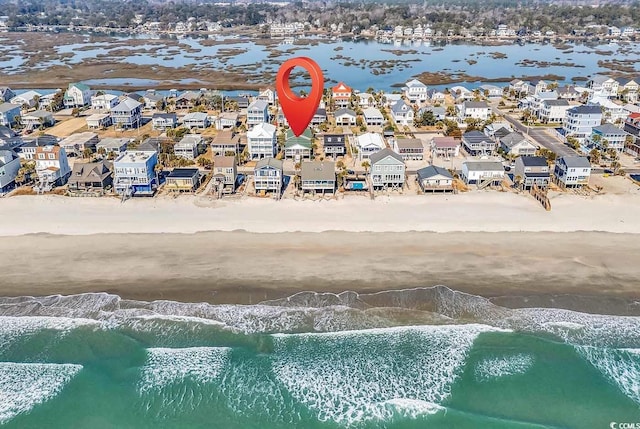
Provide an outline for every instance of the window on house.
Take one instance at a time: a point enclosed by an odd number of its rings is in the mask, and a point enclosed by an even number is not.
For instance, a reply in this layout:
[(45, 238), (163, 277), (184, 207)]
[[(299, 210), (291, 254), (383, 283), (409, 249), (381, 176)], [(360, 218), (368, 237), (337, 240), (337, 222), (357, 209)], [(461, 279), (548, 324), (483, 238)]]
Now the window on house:
[(41, 153), (39, 153), (38, 156), (39, 159), (45, 159), (45, 154)]

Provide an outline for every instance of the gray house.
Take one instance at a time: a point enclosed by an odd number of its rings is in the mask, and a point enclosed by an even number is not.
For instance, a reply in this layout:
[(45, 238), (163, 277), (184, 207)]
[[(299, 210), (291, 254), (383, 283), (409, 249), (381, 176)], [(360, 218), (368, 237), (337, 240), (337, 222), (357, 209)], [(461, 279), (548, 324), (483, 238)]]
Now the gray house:
[(4, 86), (0, 86), (0, 102), (7, 102), (17, 95), (8, 87)]
[(301, 168), (301, 188), (303, 192), (322, 193), (328, 192), (333, 193), (335, 190), (336, 184), (335, 163), (331, 161), (312, 161), (308, 162), (303, 162)]
[(251, 127), (260, 123), (264, 123), (269, 122), (268, 103), (263, 100), (256, 100), (248, 106), (247, 111), (247, 127)]
[(138, 128), (141, 126), (142, 114), (142, 104), (135, 100), (127, 97), (111, 110), (112, 121), (116, 127), (125, 128)]
[(21, 106), (17, 104), (8, 103), (4, 103), (0, 104), (0, 126), (4, 126), (11, 127), (15, 122), (15, 118), (19, 116), (21, 110)]
[(402, 189), (405, 179), (405, 165), (402, 156), (388, 148), (385, 148), (371, 155), (369, 159), (371, 166), (370, 176), (372, 185), (375, 189)]
[(522, 180), (521, 185), (524, 189), (530, 189), (535, 185), (542, 189), (547, 189), (550, 179), (550, 172), (549, 167), (545, 158), (537, 156), (523, 156), (516, 159), (514, 171), (514, 179), (519, 176)]
[(325, 134), (323, 137), (323, 147), (325, 155), (333, 157), (334, 159), (339, 156), (343, 156), (346, 152), (345, 139), (345, 134)]
[(89, 163), (75, 163), (68, 181), (70, 190), (75, 191), (104, 191), (112, 186), (113, 178), (112, 163), (104, 161)]
[(254, 170), (254, 185), (257, 193), (263, 193), (270, 192), (275, 193), (279, 196), (283, 186), (283, 161), (272, 158), (263, 158), (258, 161)]
[(588, 185), (591, 172), (591, 165), (589, 161), (586, 157), (576, 156), (567, 156), (557, 159), (554, 170), (554, 175), (556, 183), (557, 183), (565, 188), (574, 188)]
[(537, 147), (521, 134), (516, 132), (512, 132), (499, 139), (500, 146), (506, 154), (517, 156), (532, 156), (536, 154)]
[(177, 115), (174, 113), (154, 113), (152, 117), (152, 128), (155, 130), (164, 130), (174, 128), (177, 126)]
[(462, 143), (466, 152), (473, 156), (482, 155), (490, 155), (496, 148), (496, 142), (488, 136), (481, 132), (476, 130), (464, 133), (462, 137)]
[(20, 159), (16, 153), (12, 150), (4, 150), (0, 150), (0, 192), (4, 192), (10, 189), (14, 186), (16, 177), (21, 165), (20, 163)]
[(182, 122), (184, 127), (191, 129), (195, 128), (200, 129), (206, 129), (209, 125), (209, 119), (207, 114), (202, 112), (193, 112), (186, 114), (183, 118)]
[(437, 192), (435, 191), (444, 192), (448, 192), (453, 191), (453, 176), (445, 169), (431, 164), (430, 166), (417, 170), (417, 180), (423, 192)]

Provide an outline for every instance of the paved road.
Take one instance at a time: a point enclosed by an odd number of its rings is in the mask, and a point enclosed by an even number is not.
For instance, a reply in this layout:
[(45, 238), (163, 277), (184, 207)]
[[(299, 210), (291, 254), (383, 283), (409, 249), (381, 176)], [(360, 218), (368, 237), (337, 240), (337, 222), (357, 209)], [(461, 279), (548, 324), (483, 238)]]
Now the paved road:
[[(524, 125), (519, 121), (507, 115), (504, 115), (505, 120), (512, 124), (517, 131), (525, 135), (528, 134), (530, 138), (536, 142), (539, 146), (544, 147), (553, 152), (559, 157), (564, 156), (575, 156), (576, 152), (557, 137), (553, 135), (554, 131), (553, 129), (549, 129), (533, 127), (528, 127)], [(502, 113), (498, 110), (497, 112)]]

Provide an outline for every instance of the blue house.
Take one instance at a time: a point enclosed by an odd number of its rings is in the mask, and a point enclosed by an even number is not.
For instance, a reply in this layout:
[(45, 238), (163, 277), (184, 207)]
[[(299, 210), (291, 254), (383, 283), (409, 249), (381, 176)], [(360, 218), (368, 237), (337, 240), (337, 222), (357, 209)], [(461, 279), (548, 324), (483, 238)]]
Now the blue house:
[(0, 126), (4, 126), (11, 127), (15, 122), (15, 118), (20, 115), (21, 110), (21, 106), (16, 104), (8, 103), (2, 103), (0, 106)]
[(156, 151), (144, 148), (127, 150), (114, 161), (114, 188), (118, 194), (130, 196), (149, 196), (153, 195), (157, 187), (155, 168), (158, 160)]

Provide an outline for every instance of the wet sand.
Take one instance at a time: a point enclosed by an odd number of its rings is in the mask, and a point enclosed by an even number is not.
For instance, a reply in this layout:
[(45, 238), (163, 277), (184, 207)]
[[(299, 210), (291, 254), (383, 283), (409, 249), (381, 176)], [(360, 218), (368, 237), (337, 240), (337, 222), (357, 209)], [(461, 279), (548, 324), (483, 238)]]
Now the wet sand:
[(0, 262), (3, 278), (0, 282), (0, 296), (71, 294), (90, 292), (110, 292), (129, 299), (152, 300), (163, 299), (187, 302), (234, 303), (250, 304), (288, 296), (299, 291), (338, 292), (349, 290), (365, 293), (393, 289), (425, 287), (441, 284), (460, 291), (491, 298), (498, 304), (508, 306), (551, 306), (599, 313), (640, 314), (640, 308), (632, 302), (640, 299), (640, 269), (636, 263), (638, 235), (591, 232), (556, 233), (551, 232), (509, 233), (456, 232), (446, 233), (413, 232), (393, 233), (343, 232), (259, 234), (244, 232), (205, 232), (193, 234), (106, 234), (71, 236), (40, 234), (0, 238), (0, 250), (5, 257)]

